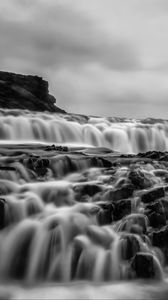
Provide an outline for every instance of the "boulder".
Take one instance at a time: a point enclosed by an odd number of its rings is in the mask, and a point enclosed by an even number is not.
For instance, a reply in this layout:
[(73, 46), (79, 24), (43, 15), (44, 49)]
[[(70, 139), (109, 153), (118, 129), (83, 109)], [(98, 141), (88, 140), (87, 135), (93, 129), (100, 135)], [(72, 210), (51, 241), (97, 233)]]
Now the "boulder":
[(157, 188), (153, 188), (146, 191), (142, 194), (141, 199), (143, 203), (149, 203), (154, 201), (160, 198), (164, 197), (165, 193), (164, 188), (162, 187), (155, 187)]
[(98, 204), (100, 208), (97, 214), (98, 223), (101, 225), (111, 224), (113, 220), (113, 215), (114, 205), (110, 203), (103, 202)]
[(45, 158), (41, 158), (33, 157), (28, 159), (27, 164), (28, 168), (29, 168), (36, 172), (38, 176), (43, 176), (47, 173), (47, 169), (49, 166), (49, 160)]
[(128, 177), (132, 183), (135, 187), (137, 189), (144, 189), (149, 187), (153, 184), (151, 182), (140, 169), (133, 169), (135, 170), (131, 170), (128, 176)]
[(113, 203), (112, 210), (113, 220), (115, 221), (120, 220), (124, 217), (130, 214), (131, 212), (131, 200), (129, 199), (125, 199), (123, 200), (118, 201), (115, 203)]
[(158, 261), (154, 255), (150, 253), (142, 252), (140, 252), (136, 254), (132, 260), (131, 265), (131, 267), (133, 270), (136, 278), (149, 279), (162, 279), (163, 274), (162, 273), (161, 267)]
[(138, 225), (139, 227), (139, 231), (141, 227), (141, 232), (144, 234), (146, 234), (148, 225), (148, 220), (146, 216), (142, 214), (138, 213), (133, 213), (123, 218), (119, 227), (119, 231), (133, 232), (132, 231), (133, 226)]
[(151, 203), (146, 206), (145, 213), (147, 216), (149, 220), (149, 225), (155, 228), (158, 228), (163, 226), (166, 225), (166, 216), (164, 207), (161, 201), (156, 201), (158, 202)]
[(109, 195), (110, 200), (115, 202), (116, 201), (123, 200), (121, 199), (126, 199), (132, 196), (134, 191), (134, 186), (132, 184), (128, 183), (124, 184), (123, 183), (122, 187), (118, 188), (115, 189), (110, 191), (110, 195)]
[(159, 230), (153, 231), (152, 236), (151, 234), (152, 240), (153, 247), (154, 246), (161, 248), (168, 247), (168, 226), (165, 226), (163, 227)]
[(135, 256), (135, 254), (141, 250), (141, 243), (140, 238), (133, 234), (123, 234), (120, 241), (120, 250), (121, 258), (124, 260), (129, 260)]

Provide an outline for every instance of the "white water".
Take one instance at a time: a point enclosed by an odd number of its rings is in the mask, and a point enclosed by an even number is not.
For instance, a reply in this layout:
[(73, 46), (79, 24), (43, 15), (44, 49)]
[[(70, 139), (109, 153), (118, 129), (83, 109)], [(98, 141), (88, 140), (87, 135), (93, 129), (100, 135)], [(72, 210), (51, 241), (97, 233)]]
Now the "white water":
[(119, 122), (114, 119), (90, 117), (87, 119), (83, 117), (60, 115), (45, 113), (29, 113), (17, 111), (8, 110), (4, 111), (0, 111), (0, 141), (21, 142), (27, 142), (38, 141), (47, 143), (87, 145), (93, 146), (106, 147), (116, 151), (127, 153), (132, 153), (145, 152), (151, 150), (163, 151), (168, 150), (168, 122), (166, 121), (151, 123), (149, 119), (149, 123), (132, 120), (123, 120)]
[[(80, 297), (82, 299), (121, 298), (134, 299), (134, 289), (137, 288), (136, 298), (146, 298), (148, 291), (143, 284), (124, 282), (136, 277), (130, 266), (130, 260), (127, 256), (131, 241), (132, 256), (139, 252), (153, 255), (155, 274), (155, 279), (163, 280), (165, 276), (165, 268), (163, 255), (148, 242), (143, 240), (139, 235), (130, 232), (129, 218), (132, 218), (131, 224), (136, 225), (141, 217), (146, 227), (148, 222), (142, 215), (143, 206), (138, 195), (131, 196), (131, 211), (129, 217), (116, 222), (104, 224), (100, 224), (100, 216), (103, 212), (102, 204), (108, 202), (108, 192), (115, 189), (127, 177), (128, 167), (118, 167), (113, 181), (112, 174), (105, 172), (102, 162), (97, 160), (95, 166), (90, 158), (73, 152), (82, 146), (105, 147), (125, 153), (134, 153), (152, 150), (168, 150), (168, 122), (163, 122), (151, 124), (138, 121), (124, 120), (119, 122), (103, 118), (88, 118), (66, 115), (52, 115), (45, 113), (32, 113), (6, 110), (0, 112), (0, 165), (8, 164), (16, 170), (0, 170), (0, 198), (5, 199), (5, 226), (0, 232), (0, 279), (2, 284), (9, 286), (9, 295), (13, 289), (16, 299), (26, 298), (45, 298), (49, 297), (68, 299)], [(29, 155), (44, 157), (51, 160), (44, 177), (37, 174), (34, 169), (30, 168), (28, 159)], [(162, 176), (166, 173), (166, 169), (156, 169), (148, 163), (142, 170), (153, 185), (163, 185)], [(60, 153), (46, 152), (41, 148), (41, 143), (47, 144), (70, 145), (71, 153)], [(80, 195), (80, 189), (86, 184), (99, 186), (100, 190), (96, 195)], [(16, 288), (22, 284), (32, 287), (27, 289), (22, 287)], [(16, 147), (4, 144), (21, 144)], [(93, 149), (91, 158), (98, 151)], [(40, 285), (46, 283), (45, 288)], [(26, 141), (27, 146), (23, 146)]]

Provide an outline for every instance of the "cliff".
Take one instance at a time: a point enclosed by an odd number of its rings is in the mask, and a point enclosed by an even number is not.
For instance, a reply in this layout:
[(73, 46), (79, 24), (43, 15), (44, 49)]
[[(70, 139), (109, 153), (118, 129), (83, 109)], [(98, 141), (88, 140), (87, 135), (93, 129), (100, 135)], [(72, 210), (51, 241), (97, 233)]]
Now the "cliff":
[(26, 109), (34, 111), (43, 111), (58, 112), (65, 113), (65, 111), (59, 108), (55, 105), (56, 101), (55, 97), (49, 94), (48, 87), (48, 82), (37, 76), (28, 75), (24, 75), (7, 72), (0, 71), (0, 108), (19, 109)]

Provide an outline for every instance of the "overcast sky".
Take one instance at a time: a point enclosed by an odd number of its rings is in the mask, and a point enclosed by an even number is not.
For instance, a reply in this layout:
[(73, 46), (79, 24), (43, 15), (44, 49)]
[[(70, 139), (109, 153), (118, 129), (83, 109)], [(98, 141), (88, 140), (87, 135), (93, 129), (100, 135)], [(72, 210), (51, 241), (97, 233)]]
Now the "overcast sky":
[(168, 0), (0, 0), (0, 65), (2, 70), (28, 74), (36, 74), (42, 76), (50, 82), (50, 91), (57, 97), (57, 105), (69, 112), (85, 114), (113, 116), (146, 117), (159, 117), (168, 118)]

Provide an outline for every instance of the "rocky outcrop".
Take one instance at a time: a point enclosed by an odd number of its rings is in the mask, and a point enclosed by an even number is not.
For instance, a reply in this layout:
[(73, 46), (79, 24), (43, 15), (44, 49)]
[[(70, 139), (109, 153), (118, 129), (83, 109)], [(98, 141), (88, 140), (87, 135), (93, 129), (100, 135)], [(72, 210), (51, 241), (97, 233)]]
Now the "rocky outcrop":
[(48, 82), (37, 76), (28, 75), (24, 75), (0, 71), (0, 108), (17, 109), (27, 109), (33, 111), (45, 111), (65, 113), (65, 111), (59, 108), (55, 105), (56, 101), (55, 96), (50, 95), (48, 91)]

